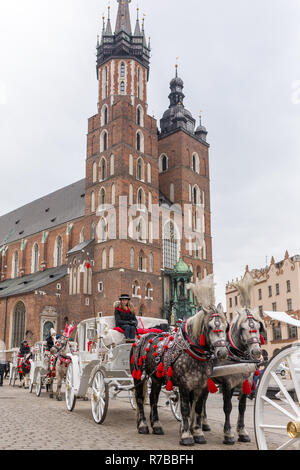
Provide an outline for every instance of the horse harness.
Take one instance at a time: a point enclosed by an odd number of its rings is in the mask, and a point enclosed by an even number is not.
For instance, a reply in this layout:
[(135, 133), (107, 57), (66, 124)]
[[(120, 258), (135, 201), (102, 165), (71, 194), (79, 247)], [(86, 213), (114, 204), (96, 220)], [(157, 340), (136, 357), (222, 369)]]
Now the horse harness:
[[(244, 351), (240, 349), (234, 344), (231, 333), (232, 333), (232, 324), (231, 324), (228, 332), (229, 348), (229, 356), (232, 357), (236, 356), (237, 357), (241, 359), (245, 358), (245, 357), (249, 355)], [(249, 333), (257, 333), (257, 330), (255, 328), (254, 318), (250, 311), (246, 309), (247, 318), (249, 327)], [(253, 344), (257, 344), (261, 345), (261, 340), (256, 336), (252, 336), (254, 337), (251, 337), (247, 340), (246, 345), (249, 346)]]

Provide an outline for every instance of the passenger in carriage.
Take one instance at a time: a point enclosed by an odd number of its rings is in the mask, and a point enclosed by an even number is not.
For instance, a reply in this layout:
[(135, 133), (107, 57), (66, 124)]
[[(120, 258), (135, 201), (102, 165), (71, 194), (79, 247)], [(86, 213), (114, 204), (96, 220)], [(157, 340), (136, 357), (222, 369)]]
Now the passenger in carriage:
[(21, 343), (18, 355), (19, 358), (21, 358), (25, 357), (25, 355), (30, 353), (30, 348), (28, 344), (27, 340), (25, 340)]
[(49, 352), (54, 345), (56, 340), (56, 332), (52, 327), (50, 331), (50, 335), (47, 339), (46, 337), (47, 347), (47, 349)]
[(131, 304), (129, 295), (123, 293), (120, 297), (119, 302), (115, 302), (115, 314), (114, 312), (115, 317), (116, 327), (120, 328), (124, 331), (125, 337), (127, 341), (131, 341), (135, 339), (137, 329), (138, 321), (135, 315), (133, 305)]

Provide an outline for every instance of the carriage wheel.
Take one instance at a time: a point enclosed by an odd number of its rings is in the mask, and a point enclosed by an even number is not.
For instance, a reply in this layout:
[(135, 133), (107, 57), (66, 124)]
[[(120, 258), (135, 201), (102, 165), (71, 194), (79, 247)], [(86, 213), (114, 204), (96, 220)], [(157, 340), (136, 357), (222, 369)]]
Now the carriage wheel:
[(65, 394), (66, 404), (68, 411), (72, 412), (74, 410), (76, 402), (76, 397), (73, 384), (74, 383), (73, 376), (73, 365), (74, 364), (70, 363), (67, 370), (65, 388)]
[(170, 406), (172, 412), (176, 420), (180, 422), (182, 421), (181, 408), (180, 399), (179, 395), (178, 390), (174, 390), (170, 396), (169, 398)]
[(91, 405), (93, 418), (96, 424), (102, 424), (105, 420), (108, 408), (109, 400), (109, 388), (107, 383), (105, 383), (104, 376), (101, 371), (97, 371), (94, 376), (92, 380), (92, 384), (91, 386), (92, 390), (91, 399)]
[(41, 392), (42, 388), (42, 379), (41, 372), (42, 371), (38, 370), (36, 380), (36, 396), (39, 397), (40, 397)]
[[(254, 413), (255, 435), (258, 449), (263, 450), (267, 450), (300, 449), (300, 346), (300, 342), (282, 350), (270, 361), (261, 378), (257, 389)], [(286, 379), (276, 374), (276, 368), (283, 362), (286, 367)]]
[(29, 389), (29, 393), (32, 393), (33, 389), (33, 383), (34, 382), (30, 381)]

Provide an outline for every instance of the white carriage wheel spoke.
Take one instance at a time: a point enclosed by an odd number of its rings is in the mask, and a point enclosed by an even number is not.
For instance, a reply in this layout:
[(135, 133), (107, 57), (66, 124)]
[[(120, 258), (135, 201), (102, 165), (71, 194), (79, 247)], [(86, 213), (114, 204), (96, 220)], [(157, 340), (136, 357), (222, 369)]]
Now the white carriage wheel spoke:
[(300, 409), (293, 400), (291, 396), (288, 392), (283, 384), (277, 375), (274, 371), (271, 371), (271, 375), (277, 384), (284, 395), (289, 404), (298, 417), (300, 416)]
[(282, 413), (289, 417), (292, 421), (296, 421), (297, 419), (298, 418), (287, 411), (279, 405), (278, 404), (274, 402), (266, 396), (262, 396), (262, 399)]
[(290, 356), (288, 356), (287, 359), (288, 364), (290, 373), (295, 389), (295, 390), (297, 397), (299, 403), (300, 401), (300, 386), (296, 375), (296, 371), (293, 363)]
[(259, 428), (264, 429), (276, 429), (285, 430), (288, 428), (285, 426), (279, 425), (265, 424), (261, 424), (260, 423)]
[(284, 444), (277, 448), (276, 450), (283, 450), (289, 447), (290, 445), (298, 440), (297, 438), (292, 438), (294, 439), (291, 439)]

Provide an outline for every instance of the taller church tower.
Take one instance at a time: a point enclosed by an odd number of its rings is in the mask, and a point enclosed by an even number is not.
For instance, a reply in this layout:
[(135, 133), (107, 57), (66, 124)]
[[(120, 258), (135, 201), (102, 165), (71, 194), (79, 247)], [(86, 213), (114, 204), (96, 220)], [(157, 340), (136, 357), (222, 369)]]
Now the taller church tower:
[[(93, 287), (96, 313), (111, 314), (113, 310), (112, 299), (118, 300), (120, 293), (127, 293), (132, 296), (138, 314), (144, 314), (160, 316), (161, 299), (160, 261), (161, 251), (160, 240), (152, 241), (150, 218), (152, 204), (159, 204), (159, 179), (157, 125), (156, 120), (147, 114), (147, 86), (149, 77), (150, 47), (146, 40), (143, 22), (142, 27), (137, 13), (135, 28), (132, 32), (129, 8), (130, 0), (117, 0), (119, 4), (115, 29), (113, 34), (109, 10), (107, 23), (103, 22), (102, 36), (97, 42), (98, 113), (89, 119), (87, 142), (86, 177), (86, 216), (90, 218), (91, 238), (95, 237), (93, 276)], [(111, 210), (99, 212), (99, 206), (112, 205), (114, 217), (111, 217)]]

